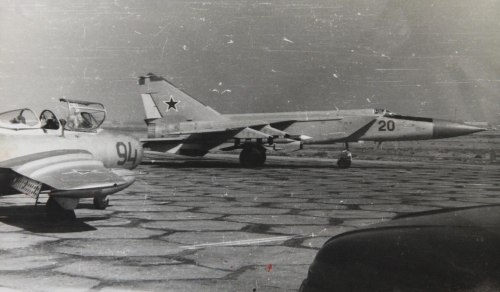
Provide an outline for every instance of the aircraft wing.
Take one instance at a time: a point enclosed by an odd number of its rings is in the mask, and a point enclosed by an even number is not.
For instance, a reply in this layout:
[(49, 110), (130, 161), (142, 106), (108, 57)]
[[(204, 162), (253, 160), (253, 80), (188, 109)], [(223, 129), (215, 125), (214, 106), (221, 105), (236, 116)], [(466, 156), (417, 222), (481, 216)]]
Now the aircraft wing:
[[(128, 183), (122, 176), (133, 174), (129, 171), (125, 172), (115, 172), (105, 167), (102, 162), (95, 159), (91, 153), (83, 150), (57, 150), (27, 155), (0, 162), (0, 169), (10, 169), (13, 173), (10, 186), (18, 191), (32, 195), (37, 195), (40, 190), (51, 190), (53, 194), (75, 194), (82, 190), (79, 194), (83, 195), (86, 191), (100, 190), (108, 188), (115, 188)], [(94, 194), (92, 191), (88, 195)]]
[(144, 147), (149, 148), (153, 151), (175, 154), (180, 154), (190, 156), (202, 156), (207, 153), (207, 151), (220, 145), (231, 141), (234, 139), (261, 139), (267, 142), (271, 135), (249, 127), (246, 125), (229, 125), (228, 123), (227, 128), (207, 129), (206, 127), (195, 131), (182, 130), (175, 134), (175, 136), (170, 136), (158, 138), (149, 138), (140, 140), (143, 144)]
[(194, 137), (198, 137), (203, 136), (203, 140), (211, 140), (211, 142), (216, 144), (217, 140), (221, 144), (225, 142), (229, 139), (236, 138), (269, 138), (268, 134), (259, 132), (254, 128), (262, 128), (269, 123), (262, 121), (247, 121), (243, 122), (231, 121), (225, 121), (223, 122), (210, 122), (188, 123), (184, 123), (180, 124), (179, 129), (175, 131), (170, 131), (167, 137), (155, 138), (145, 138), (140, 140), (146, 148), (150, 145), (155, 144), (169, 143), (170, 144), (181, 143)]

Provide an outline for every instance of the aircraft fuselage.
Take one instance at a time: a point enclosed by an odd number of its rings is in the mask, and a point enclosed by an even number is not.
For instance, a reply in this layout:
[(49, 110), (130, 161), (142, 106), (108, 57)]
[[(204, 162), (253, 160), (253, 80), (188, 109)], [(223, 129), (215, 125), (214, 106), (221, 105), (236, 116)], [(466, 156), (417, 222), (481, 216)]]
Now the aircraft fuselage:
[(142, 159), (142, 146), (138, 139), (118, 133), (107, 130), (94, 133), (70, 131), (65, 131), (64, 137), (61, 137), (61, 131), (55, 131), (39, 129), (33, 129), (18, 131), (0, 129), (0, 161), (4, 161), (18, 157), (48, 151), (55, 151), (61, 149), (72, 149), (85, 150), (91, 153), (95, 159), (101, 161), (106, 168), (122, 168), (131, 170), (137, 167)]
[[(265, 120), (288, 119), (296, 121), (288, 124), (284, 123), (282, 128), (278, 125), (273, 125), (280, 130), (291, 133), (310, 136), (314, 142), (347, 142), (370, 141), (382, 142), (387, 141), (408, 141), (447, 138), (469, 134), (479, 131), (476, 127), (444, 120), (398, 115), (391, 115), (375, 114), (369, 110), (340, 110), (336, 111), (297, 112), (285, 113), (244, 114), (234, 115), (223, 115), (232, 120)], [(353, 134), (352, 128), (360, 129)], [(333, 117), (339, 117), (338, 121)]]

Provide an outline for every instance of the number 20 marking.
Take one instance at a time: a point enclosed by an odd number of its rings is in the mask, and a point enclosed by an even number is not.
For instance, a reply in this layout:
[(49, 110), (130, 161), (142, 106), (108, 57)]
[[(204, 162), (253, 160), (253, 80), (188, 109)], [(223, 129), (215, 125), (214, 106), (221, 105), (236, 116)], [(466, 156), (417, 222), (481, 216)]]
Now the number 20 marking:
[(385, 120), (382, 120), (377, 123), (380, 125), (380, 126), (378, 130), (381, 131), (394, 131), (395, 129), (395, 122), (392, 120), (390, 120), (386, 122)]
[(122, 142), (117, 142), (116, 147), (118, 157), (119, 157), (124, 160), (120, 160), (116, 163), (119, 165), (123, 165), (128, 162), (132, 162), (134, 165), (137, 159), (137, 149), (135, 149), (135, 153), (134, 157), (130, 156), (132, 155), (132, 147), (131, 142), (128, 142), (128, 150), (126, 144)]

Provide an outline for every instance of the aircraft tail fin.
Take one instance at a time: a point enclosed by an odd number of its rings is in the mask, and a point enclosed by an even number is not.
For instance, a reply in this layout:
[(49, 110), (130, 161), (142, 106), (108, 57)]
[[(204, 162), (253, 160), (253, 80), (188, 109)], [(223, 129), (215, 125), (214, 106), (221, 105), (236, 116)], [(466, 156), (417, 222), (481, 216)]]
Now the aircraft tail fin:
[(169, 123), (205, 121), (217, 121), (224, 120), (224, 117), (214, 110), (190, 96), (175, 86), (165, 79), (150, 73), (145, 76), (139, 78), (139, 85), (141, 85), (141, 94), (146, 113), (146, 122), (150, 122), (157, 119), (162, 119)]

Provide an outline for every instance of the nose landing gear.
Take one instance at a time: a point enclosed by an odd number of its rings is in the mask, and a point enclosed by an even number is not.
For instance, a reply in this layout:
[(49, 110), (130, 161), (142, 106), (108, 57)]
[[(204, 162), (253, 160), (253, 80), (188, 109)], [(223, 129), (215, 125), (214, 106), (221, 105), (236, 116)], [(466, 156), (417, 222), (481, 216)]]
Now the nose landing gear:
[(350, 167), (351, 165), (352, 159), (352, 155), (350, 151), (349, 150), (349, 146), (347, 142), (345, 144), (345, 148), (340, 155), (340, 156), (337, 161), (337, 166), (341, 169), (346, 169)]
[(99, 210), (104, 210), (108, 207), (109, 203), (109, 197), (107, 196), (103, 197), (94, 197), (93, 201), (94, 205), (95, 208)]

